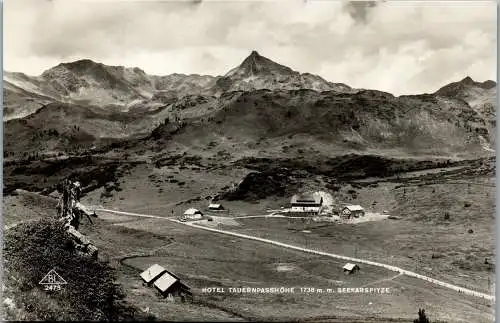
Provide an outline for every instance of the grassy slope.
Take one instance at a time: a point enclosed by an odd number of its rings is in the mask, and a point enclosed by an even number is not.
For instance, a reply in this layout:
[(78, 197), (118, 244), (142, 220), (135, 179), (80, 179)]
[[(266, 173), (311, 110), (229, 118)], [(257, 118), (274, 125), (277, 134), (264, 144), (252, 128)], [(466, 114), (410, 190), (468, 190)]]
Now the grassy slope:
[[(371, 184), (362, 186), (354, 182), (347, 185), (338, 185), (340, 191), (332, 192), (334, 199), (350, 203), (363, 205), (368, 211), (377, 212), (388, 210), (390, 214), (398, 216), (401, 220), (388, 220), (381, 222), (371, 222), (354, 225), (346, 225), (331, 224), (325, 225), (313, 224), (309, 225), (296, 221), (251, 219), (243, 220), (244, 226), (234, 229), (253, 232), (266, 237), (279, 237), (284, 240), (302, 244), (307, 240), (313, 246), (352, 256), (355, 251), (361, 256), (390, 263), (474, 289), (492, 293), (492, 289), (494, 267), (484, 263), (486, 257), (493, 264), (494, 218), (494, 180), (491, 173), (481, 175), (482, 170), (478, 166), (474, 172), (467, 174), (470, 169), (440, 173), (397, 183), (374, 180)], [(289, 230), (310, 229), (312, 234), (305, 235), (298, 232), (292, 235)], [(282, 199), (282, 205), (287, 205), (288, 200)]]
[[(240, 285), (242, 280), (253, 281), (258, 285), (268, 285), (276, 283), (320, 287), (330, 284), (330, 280), (340, 280), (335, 271), (341, 264), (261, 245), (257, 247), (252, 243), (187, 228), (160, 220), (144, 220), (131, 217), (113, 216), (112, 220), (103, 217), (93, 226), (84, 226), (84, 230), (98, 245), (102, 254), (114, 264), (123, 257), (142, 254), (150, 257), (133, 258), (125, 261), (126, 266), (119, 267), (118, 279), (128, 294), (127, 299), (143, 309), (149, 307), (151, 312), (163, 319), (181, 320), (185, 319), (216, 320), (237, 319), (242, 316), (248, 318), (282, 318), (299, 317), (339, 319), (342, 315), (352, 316), (397, 317), (413, 318), (417, 307), (425, 307), (432, 318), (453, 321), (467, 321), (486, 322), (488, 315), (479, 315), (478, 310), (487, 313), (492, 311), (485, 305), (478, 304), (476, 299), (463, 299), (453, 292), (435, 288), (407, 278), (400, 278), (373, 286), (393, 287), (397, 292), (389, 297), (371, 296), (336, 295), (332, 298), (300, 295), (285, 296), (271, 295), (264, 297), (252, 295), (203, 296), (196, 305), (169, 304), (158, 298), (154, 292), (141, 287), (136, 276), (148, 264), (157, 262), (170, 267), (194, 288), (216, 285)], [(369, 241), (373, 238), (382, 239), (394, 235), (393, 228), (381, 222), (378, 228), (385, 228), (385, 232), (367, 224), (352, 228), (358, 232), (349, 232), (343, 237), (333, 239), (323, 236), (319, 241), (318, 249), (326, 250), (337, 241), (346, 240), (345, 246), (352, 244), (347, 237), (365, 237), (363, 241)], [(137, 180), (150, 181), (144, 168), (133, 184), (132, 177), (137, 168), (124, 178), (120, 186), (122, 190), (113, 192), (114, 205), (122, 210), (120, 197), (126, 197), (129, 204), (137, 197), (137, 190), (130, 190), (128, 185), (139, 185)], [(273, 239), (285, 241), (287, 236), (299, 239), (300, 233), (287, 230), (282, 236), (284, 225), (273, 226), (268, 221), (265, 226), (257, 230), (252, 230), (250, 234), (258, 234), (268, 229), (279, 229), (271, 235)], [(149, 202), (158, 201), (164, 202), (184, 195), (170, 197), (169, 190), (176, 191), (177, 182), (164, 185), (166, 192), (157, 196), (149, 196)], [(280, 273), (274, 271), (279, 261), (295, 266), (295, 271)], [(318, 229), (312, 228), (312, 238), (306, 243), (311, 247)], [(154, 182), (164, 178), (154, 171), (156, 176), (150, 185), (156, 190)], [(199, 176), (196, 171), (185, 171), (182, 176)], [(405, 221), (398, 230), (414, 228)], [(366, 278), (377, 273), (365, 268)], [(207, 181), (218, 176), (213, 175), (207, 176), (204, 172), (203, 176)], [(383, 275), (378, 278), (374, 276), (372, 282), (392, 275)], [(387, 240), (383, 246), (397, 245)], [(148, 189), (141, 189), (141, 194), (148, 195)], [(238, 203), (239, 207), (245, 208), (249, 205)], [(189, 187), (183, 189), (184, 194), (190, 191)], [(290, 304), (294, 304), (295, 311), (291, 311)], [(162, 214), (161, 208), (154, 213)], [(240, 252), (234, 253), (235, 245)], [(359, 256), (364, 251), (359, 247)], [(124, 241), (123, 236), (131, 237)], [(371, 242), (372, 247), (379, 244)], [(112, 225), (119, 222), (120, 226)]]
[[(348, 255), (355, 255), (389, 263), (427, 274), (433, 277), (486, 292), (491, 292), (488, 282), (493, 283), (491, 267), (483, 263), (486, 257), (492, 262), (494, 237), (493, 222), (494, 204), (491, 177), (482, 173), (481, 167), (472, 165), (466, 169), (452, 168), (445, 173), (438, 171), (433, 175), (421, 175), (426, 172), (417, 173), (418, 180), (412, 178), (400, 183), (387, 183), (382, 179), (374, 179), (376, 183), (366, 184), (340, 185), (340, 191), (334, 194), (339, 200), (361, 204), (371, 211), (380, 212), (387, 209), (391, 214), (400, 216), (402, 220), (387, 220), (383, 222), (372, 222), (355, 225), (309, 225), (292, 221), (255, 219), (237, 220), (244, 225), (229, 230), (247, 231), (248, 233)], [(173, 208), (177, 216), (186, 208), (192, 206), (204, 209), (207, 203), (204, 199), (176, 206), (168, 204), (185, 198), (192, 199), (196, 192), (200, 192), (199, 196), (206, 196), (228, 184), (234, 178), (216, 170), (201, 172), (187, 168), (177, 175), (176, 165), (157, 169), (144, 169), (138, 174), (123, 180), (122, 190), (103, 202), (109, 207), (159, 215), (170, 215)], [(288, 204), (288, 198), (269, 198), (255, 203), (222, 201), (230, 210), (229, 214), (264, 214), (267, 206), (275, 207)], [(179, 189), (177, 183), (169, 183), (169, 176), (180, 177), (187, 183)], [(152, 207), (138, 207), (135, 201), (142, 201)], [(134, 188), (140, 188), (141, 198), (131, 198), (137, 194)], [(307, 228), (313, 232), (306, 235), (299, 231)], [(209, 181), (214, 184), (204, 186), (203, 181)], [(450, 212), (450, 219), (445, 219), (445, 212)], [(148, 174), (155, 174), (154, 178), (148, 178)], [(470, 228), (474, 233), (467, 233)], [(470, 168), (477, 171), (471, 173)]]
[[(396, 274), (364, 265), (361, 274), (357, 276), (344, 276), (341, 272), (342, 262), (331, 259), (309, 255), (263, 244), (186, 227), (163, 220), (116, 216), (102, 213), (100, 218), (121, 227), (148, 232), (153, 236), (165, 235), (173, 239), (171, 243), (151, 244), (148, 252), (138, 247), (139, 252), (133, 251), (124, 263), (128, 266), (135, 268), (136, 274), (155, 262), (166, 266), (181, 277), (195, 292), (195, 299), (203, 304), (221, 307), (249, 319), (271, 320), (310, 319), (316, 320), (322, 317), (371, 317), (412, 318), (416, 307), (425, 307), (434, 318), (457, 322), (475, 321), (487, 322), (491, 308), (479, 300), (462, 296), (455, 292), (442, 289), (417, 280), (402, 277), (389, 280)], [(389, 295), (362, 295), (344, 294), (324, 295), (297, 293), (286, 295), (219, 294), (215, 295), (200, 294), (200, 288), (213, 286), (226, 287), (252, 286), (257, 287), (288, 286), (325, 288), (334, 287), (357, 287), (372, 283), (372, 287), (391, 287), (393, 292)], [(107, 246), (111, 252), (122, 254), (123, 238), (107, 235), (98, 242)], [(278, 264), (284, 264), (292, 267), (290, 271), (278, 272)], [(131, 240), (126, 246), (130, 248), (137, 243), (145, 245), (145, 241)], [(173, 314), (161, 313), (160, 317), (171, 318)], [(327, 245), (323, 237), (323, 245), (316, 248), (324, 250)], [(285, 241), (282, 237), (273, 236), (273, 239)], [(259, 230), (253, 230), (251, 234), (258, 234)], [(297, 235), (289, 231), (288, 235)]]
[[(15, 309), (9, 309), (4, 305), (4, 319), (15, 320), (143, 320), (154, 319), (154, 314), (169, 313), (170, 320), (193, 320), (197, 321), (240, 320), (239, 317), (216, 308), (197, 304), (170, 304), (160, 297), (154, 289), (143, 286), (136, 270), (121, 265), (116, 261), (127, 254), (147, 252), (151, 249), (168, 244), (172, 241), (167, 235), (156, 235), (143, 231), (110, 225), (98, 218), (92, 226), (84, 221), (80, 230), (94, 241), (98, 242), (100, 262), (96, 262), (75, 256), (58, 246), (65, 241), (56, 224), (50, 220), (44, 220), (54, 214), (56, 200), (20, 190), (18, 195), (12, 195), (5, 198), (3, 216), (5, 227), (5, 243), (6, 273), (4, 298), (14, 299)], [(47, 295), (38, 284), (42, 277), (53, 267), (69, 283), (64, 290)], [(109, 243), (102, 244), (103, 240)]]
[[(313, 256), (240, 239), (210, 233), (174, 224), (164, 220), (124, 218), (102, 213), (101, 218), (116, 224), (105, 226), (111, 230), (115, 230), (116, 226), (148, 232), (150, 236), (167, 235), (173, 239), (172, 243), (154, 243), (145, 236), (143, 241), (132, 240), (126, 245), (130, 248), (137, 243), (145, 246), (147, 241), (151, 241), (149, 252), (140, 247), (131, 253), (123, 263), (131, 267), (136, 275), (152, 263), (160, 263), (179, 275), (183, 281), (192, 287), (195, 294), (195, 301), (206, 306), (222, 308), (248, 319), (272, 320), (311, 319), (349, 317), (343, 321), (351, 321), (352, 317), (390, 317), (411, 318), (415, 307), (424, 306), (434, 314), (434, 318), (446, 318), (452, 321), (471, 319), (477, 321), (487, 321), (486, 316), (482, 317), (478, 314), (474, 300), (468, 299), (462, 300), (452, 293), (421, 284), (417, 281), (386, 282), (374, 283), (379, 280), (394, 277), (391, 273), (365, 266), (359, 276), (343, 276), (340, 271), (343, 264), (334, 260)], [(284, 295), (242, 295), (226, 294), (210, 295), (200, 293), (200, 288), (214, 286), (224, 287), (253, 286), (265, 287), (270, 286), (293, 286), (302, 287), (309, 286), (320, 288), (342, 286), (350, 287), (361, 286), (372, 282), (374, 287), (393, 287), (392, 295), (320, 295), (299, 293)], [(106, 238), (101, 237), (99, 243), (106, 245), (110, 253), (122, 254), (123, 238), (107, 234)], [(152, 303), (162, 319), (176, 319), (180, 313), (164, 311)], [(279, 263), (291, 266), (292, 270), (287, 272), (277, 272)], [(136, 297), (142, 297), (143, 293), (136, 292)], [(200, 314), (190, 314), (196, 317)]]
[[(70, 243), (61, 225), (53, 220), (41, 220), (35, 222), (20, 224), (6, 232), (4, 243), (5, 270), (6, 276), (4, 281), (8, 291), (7, 295), (12, 297), (18, 308), (24, 310), (7, 319), (38, 320), (116, 320), (145, 319), (144, 315), (137, 313), (135, 308), (129, 304), (123, 302), (124, 294), (116, 283), (114, 270), (106, 263), (78, 256), (69, 250)], [(60, 291), (44, 291), (38, 283), (51, 269), (55, 269), (67, 282)]]

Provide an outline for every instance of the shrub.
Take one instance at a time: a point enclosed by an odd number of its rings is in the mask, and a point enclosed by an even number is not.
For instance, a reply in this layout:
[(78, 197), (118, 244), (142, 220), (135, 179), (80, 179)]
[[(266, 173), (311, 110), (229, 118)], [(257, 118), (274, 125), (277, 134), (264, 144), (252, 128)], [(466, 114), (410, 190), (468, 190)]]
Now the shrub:
[[(136, 309), (122, 300), (125, 296), (120, 286), (115, 283), (115, 270), (106, 263), (78, 255), (72, 250), (72, 243), (61, 224), (57, 222), (48, 220), (41, 220), (36, 222), (21, 225), (11, 230), (5, 235), (4, 254), (7, 272), (16, 276), (15, 280), (7, 276), (8, 284), (13, 284), (12, 289), (19, 293), (16, 297), (16, 301), (21, 304), (28, 313), (29, 319), (38, 320), (48, 319), (55, 320), (131, 320), (135, 318)], [(52, 268), (68, 282), (61, 291), (49, 292), (43, 291), (39, 282)]]
[(425, 311), (424, 309), (419, 309), (418, 314), (418, 318), (413, 321), (415, 323), (430, 323), (430, 322), (426, 316)]

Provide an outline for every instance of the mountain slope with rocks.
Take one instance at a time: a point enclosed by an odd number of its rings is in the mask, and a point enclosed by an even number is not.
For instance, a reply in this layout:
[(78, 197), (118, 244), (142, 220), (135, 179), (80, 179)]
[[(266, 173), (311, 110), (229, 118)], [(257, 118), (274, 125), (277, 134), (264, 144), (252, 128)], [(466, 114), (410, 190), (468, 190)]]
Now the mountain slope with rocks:
[[(190, 117), (185, 111), (184, 118), (185, 127), (174, 138), (189, 146), (196, 142), (206, 146), (212, 141), (223, 143), (229, 152), (231, 145), (238, 146), (245, 145), (249, 148), (259, 145), (258, 150), (275, 149), (280, 146), (284, 154), (297, 153), (304, 148), (314, 148), (326, 155), (335, 151), (341, 152), (353, 149), (359, 151), (396, 149), (409, 153), (450, 154), (454, 152), (466, 150), (472, 152), (483, 151), (481, 138), (489, 138), (490, 134), (485, 120), (464, 101), (430, 95), (395, 97), (388, 93), (370, 90), (364, 90), (353, 94), (330, 91), (319, 92), (303, 89), (301, 90), (259, 90), (248, 92), (231, 92), (211, 101), (204, 116)], [(161, 138), (162, 127), (165, 127), (164, 136), (170, 136), (171, 124), (159, 126), (155, 131), (156, 138)]]
[[(348, 86), (341, 83), (331, 83), (316, 75), (308, 73), (301, 74), (287, 67), (274, 62), (260, 55), (254, 51), (238, 66), (223, 76), (173, 74), (162, 76), (148, 74), (138, 67), (109, 66), (86, 59), (66, 63), (62, 63), (45, 71), (40, 76), (29, 76), (22, 73), (4, 72), (4, 86), (9, 100), (4, 116), (4, 120), (22, 117), (35, 112), (41, 105), (54, 101), (66, 103), (86, 104), (126, 111), (131, 108), (143, 105), (155, 105), (169, 103), (188, 95), (219, 95), (231, 91), (248, 91), (256, 89), (298, 89), (305, 88), (320, 91), (334, 90), (347, 92), (354, 91)], [(25, 97), (39, 96), (50, 98), (33, 103)]]
[(87, 148), (106, 143), (142, 138), (156, 149), (162, 150), (166, 141), (179, 142), (186, 146), (222, 143), (221, 148), (208, 150), (221, 153), (222, 145), (227, 153), (245, 149), (259, 153), (301, 155), (305, 147), (312, 147), (326, 155), (347, 150), (362, 151), (393, 150), (408, 153), (453, 154), (459, 151), (480, 152), (491, 151), (494, 142), (496, 83), (492, 81), (476, 82), (469, 78), (445, 86), (433, 94), (395, 96), (381, 91), (353, 89), (347, 85), (329, 82), (316, 75), (296, 72), (253, 51), (242, 63), (221, 77), (175, 74), (164, 76), (147, 75), (142, 69), (106, 65), (87, 60), (59, 64), (36, 77), (27, 76), (21, 73), (6, 73), (4, 77), (4, 99), (6, 103), (4, 122), (7, 155), (35, 150), (58, 152), (76, 144)]
[(467, 77), (460, 81), (451, 83), (439, 89), (439, 90), (434, 93), (439, 96), (448, 97), (462, 100), (466, 102), (485, 120), (486, 120), (490, 135), (488, 141), (495, 142), (496, 122), (497, 96), (497, 82), (490, 80), (483, 82), (474, 81), (471, 77)]
[(45, 71), (39, 76), (30, 76), (20, 73), (4, 72), (4, 89), (7, 102), (3, 120), (8, 120), (25, 116), (35, 112), (43, 105), (50, 102), (55, 102), (79, 104), (106, 107), (114, 110), (127, 111), (131, 108), (143, 105), (155, 107), (176, 98), (195, 93), (200, 93), (213, 82), (214, 76), (175, 74), (164, 76), (149, 75), (139, 68), (128, 68), (121, 66), (109, 66), (86, 59), (68, 63), (62, 63)]

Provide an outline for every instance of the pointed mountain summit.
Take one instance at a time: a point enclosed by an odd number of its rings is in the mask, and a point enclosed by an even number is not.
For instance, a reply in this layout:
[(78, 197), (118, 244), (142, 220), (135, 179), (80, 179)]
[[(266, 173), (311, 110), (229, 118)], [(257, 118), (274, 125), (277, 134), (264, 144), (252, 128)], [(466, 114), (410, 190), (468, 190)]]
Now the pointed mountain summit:
[(261, 55), (257, 51), (253, 50), (248, 57), (243, 60), (241, 64), (231, 70), (222, 77), (218, 79), (215, 85), (211, 90), (215, 95), (230, 91), (249, 91), (261, 89), (278, 90), (287, 90), (308, 89), (318, 91), (330, 91), (349, 92), (353, 90), (345, 84), (331, 83), (316, 75), (308, 73), (302, 74)]
[(260, 55), (257, 51), (253, 50), (251, 53), (239, 66), (229, 72), (224, 76), (228, 77), (235, 76), (239, 76), (250, 77), (259, 75), (274, 74), (292, 75), (297, 73), (290, 68), (279, 64), (265, 57)]
[(466, 85), (471, 85), (475, 84), (475, 81), (469, 76), (466, 77), (462, 80), (459, 82)]

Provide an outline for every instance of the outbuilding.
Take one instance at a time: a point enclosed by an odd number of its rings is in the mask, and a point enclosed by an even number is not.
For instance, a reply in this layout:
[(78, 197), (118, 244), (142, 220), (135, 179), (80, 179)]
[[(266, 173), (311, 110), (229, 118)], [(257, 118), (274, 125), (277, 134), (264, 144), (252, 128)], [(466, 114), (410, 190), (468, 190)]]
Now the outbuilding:
[(365, 215), (365, 211), (364, 208), (359, 205), (347, 205), (343, 207), (341, 213), (342, 217), (347, 218), (364, 216)]
[(224, 210), (224, 208), (221, 204), (211, 203), (210, 202), (208, 209), (209, 207), (209, 210), (219, 211), (220, 210)]
[(360, 270), (360, 267), (356, 264), (350, 263), (346, 263), (343, 268), (344, 274), (349, 275), (347, 274), (352, 274)]
[(192, 294), (189, 287), (181, 282), (179, 278), (170, 272), (166, 271), (156, 280), (154, 284), (155, 288), (159, 291), (162, 296), (167, 297), (169, 294), (173, 296), (178, 296), (182, 298), (187, 296), (191, 296)]

